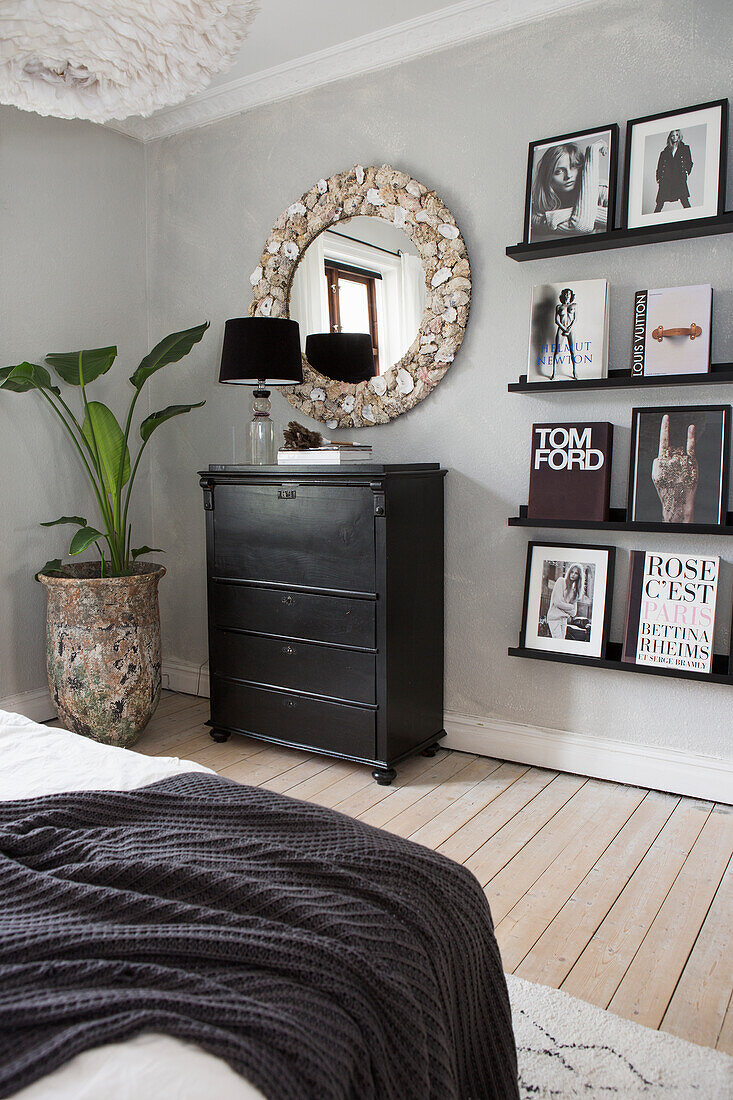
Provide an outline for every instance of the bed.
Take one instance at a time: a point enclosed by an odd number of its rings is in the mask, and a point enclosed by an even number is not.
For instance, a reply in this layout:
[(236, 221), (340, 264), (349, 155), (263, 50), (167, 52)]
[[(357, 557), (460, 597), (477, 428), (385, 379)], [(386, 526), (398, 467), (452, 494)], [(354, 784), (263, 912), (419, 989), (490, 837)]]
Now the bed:
[(518, 1095), (510, 1008), (488, 907), (478, 884), (465, 869), (427, 849), (317, 806), (229, 781), (192, 762), (143, 756), (106, 746), (0, 711), (0, 1096), (18, 1100), (165, 1097), (178, 1100), (213, 1095), (220, 1100), (470, 1100), (509, 1100)]

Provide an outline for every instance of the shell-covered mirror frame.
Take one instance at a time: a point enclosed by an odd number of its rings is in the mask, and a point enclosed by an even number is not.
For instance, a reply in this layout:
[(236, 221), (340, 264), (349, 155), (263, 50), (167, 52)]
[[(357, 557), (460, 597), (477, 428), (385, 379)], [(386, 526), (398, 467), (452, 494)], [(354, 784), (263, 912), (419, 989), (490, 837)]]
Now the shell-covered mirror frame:
[(406, 233), (417, 249), (425, 271), (426, 301), (419, 332), (406, 354), (383, 374), (357, 384), (333, 380), (317, 372), (303, 355), (304, 384), (279, 389), (294, 407), (331, 428), (366, 427), (387, 422), (414, 407), (432, 391), (445, 374), (460, 347), (468, 320), (471, 292), (471, 274), (465, 243), (453, 216), (437, 195), (406, 173), (387, 166), (355, 167), (319, 181), (278, 217), (269, 236), (259, 264), (250, 277), (254, 297), (249, 310), (251, 316), (288, 317), (291, 285), (301, 256), (316, 236), (339, 222), (359, 215), (383, 218)]

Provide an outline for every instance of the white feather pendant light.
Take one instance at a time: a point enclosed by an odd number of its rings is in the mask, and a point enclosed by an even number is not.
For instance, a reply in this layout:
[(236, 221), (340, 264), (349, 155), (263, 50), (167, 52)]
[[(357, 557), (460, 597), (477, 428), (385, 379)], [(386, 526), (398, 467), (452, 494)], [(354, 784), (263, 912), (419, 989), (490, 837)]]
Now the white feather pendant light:
[(254, 0), (0, 0), (0, 102), (45, 115), (86, 119), (98, 122), (149, 114), (163, 106), (175, 104), (207, 86), (212, 76), (226, 69), (233, 60), (258, 7)]

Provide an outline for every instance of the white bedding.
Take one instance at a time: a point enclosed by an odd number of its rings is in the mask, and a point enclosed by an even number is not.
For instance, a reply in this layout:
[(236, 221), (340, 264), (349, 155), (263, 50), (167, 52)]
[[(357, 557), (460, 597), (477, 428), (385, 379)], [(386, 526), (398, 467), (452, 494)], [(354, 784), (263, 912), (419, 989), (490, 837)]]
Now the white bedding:
[(70, 732), (40, 725), (22, 716), (0, 710), (0, 801), (23, 799), (56, 793), (86, 790), (132, 790), (179, 773), (212, 770), (190, 761), (182, 761), (177, 758), (149, 757), (128, 750), (100, 744)]
[[(15, 1094), (14, 1100), (74, 1100), (203, 1100), (211, 1096), (219, 1100), (264, 1100), (263, 1095), (224, 1063), (193, 1044), (164, 1035), (145, 1033), (130, 1041), (105, 1045), (82, 1053), (45, 1078)], [(0, 710), (0, 802), (49, 794), (85, 790), (131, 790), (180, 773), (212, 770), (178, 758), (150, 758), (127, 750), (101, 745), (69, 732), (42, 726), (24, 717)]]

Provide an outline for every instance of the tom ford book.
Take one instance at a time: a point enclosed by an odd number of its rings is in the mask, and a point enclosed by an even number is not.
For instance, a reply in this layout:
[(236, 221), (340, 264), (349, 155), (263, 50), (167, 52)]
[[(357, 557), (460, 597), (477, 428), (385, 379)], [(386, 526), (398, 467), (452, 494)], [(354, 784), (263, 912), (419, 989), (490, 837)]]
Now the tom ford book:
[(631, 376), (706, 373), (710, 368), (712, 297), (712, 287), (708, 284), (637, 291), (635, 295), (631, 355)]
[(682, 670), (709, 673), (712, 667), (714, 622), (720, 562), (720, 558), (638, 551), (632, 551), (626, 621), (621, 659), (626, 662)]
[(606, 422), (533, 424), (527, 516), (532, 519), (595, 520), (608, 520), (613, 433), (613, 424)]

